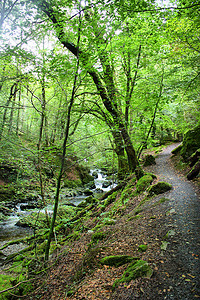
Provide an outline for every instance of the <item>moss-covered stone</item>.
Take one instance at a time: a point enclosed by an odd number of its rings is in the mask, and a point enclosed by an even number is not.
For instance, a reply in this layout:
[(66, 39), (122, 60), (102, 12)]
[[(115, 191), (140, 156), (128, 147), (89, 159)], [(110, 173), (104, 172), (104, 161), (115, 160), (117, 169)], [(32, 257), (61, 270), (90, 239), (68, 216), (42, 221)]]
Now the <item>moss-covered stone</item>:
[(172, 185), (168, 183), (164, 182), (159, 182), (155, 184), (150, 187), (148, 191), (148, 195), (151, 196), (161, 194), (166, 192), (172, 189)]
[(152, 182), (153, 180), (152, 176), (148, 174), (146, 175), (145, 175), (139, 179), (136, 185), (136, 191), (138, 194), (146, 190)]
[(190, 157), (196, 150), (200, 148), (200, 122), (196, 127), (192, 129), (187, 131), (184, 136), (182, 146), (180, 153), (183, 158), (186, 159)]
[(67, 178), (65, 178), (63, 182), (64, 183), (64, 187), (69, 188), (74, 188), (78, 187), (82, 185), (82, 183), (80, 179), (72, 180), (71, 180)]
[(171, 152), (173, 155), (177, 155), (181, 150), (182, 148), (182, 144), (180, 144), (180, 145), (171, 151)]
[(139, 245), (138, 250), (140, 252), (145, 252), (148, 248), (148, 246), (146, 245)]
[(151, 268), (147, 262), (142, 260), (138, 260), (138, 261), (131, 263), (125, 271), (121, 278), (116, 280), (113, 285), (113, 289), (114, 288), (120, 283), (125, 282), (130, 282), (130, 281), (140, 277), (145, 277), (149, 278), (152, 276), (153, 272)]
[(118, 267), (125, 264), (135, 261), (139, 260), (139, 258), (138, 257), (134, 257), (126, 255), (118, 255), (114, 256), (108, 256), (101, 259), (100, 262), (101, 264), (111, 266)]

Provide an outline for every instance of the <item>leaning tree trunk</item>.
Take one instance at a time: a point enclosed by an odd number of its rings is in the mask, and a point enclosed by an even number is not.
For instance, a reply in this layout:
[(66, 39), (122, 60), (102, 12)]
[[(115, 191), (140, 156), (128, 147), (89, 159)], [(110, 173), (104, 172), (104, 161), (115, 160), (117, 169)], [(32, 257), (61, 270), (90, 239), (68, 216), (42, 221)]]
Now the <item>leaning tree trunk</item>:
[[(120, 109), (118, 107), (116, 99), (116, 90), (114, 84), (113, 71), (110, 65), (109, 60), (109, 56), (105, 49), (103, 53), (98, 53), (102, 66), (103, 66), (104, 78), (99, 74), (98, 70), (91, 66), (90, 65), (90, 58), (87, 53), (82, 51), (76, 46), (72, 43), (68, 41), (67, 35), (65, 33), (62, 20), (60, 18), (59, 14), (53, 6), (48, 2), (44, 0), (36, 2), (37, 6), (46, 14), (53, 23), (58, 38), (64, 47), (68, 49), (73, 55), (77, 57), (80, 53), (80, 61), (85, 68), (87, 68), (87, 72), (91, 77), (99, 93), (104, 106), (108, 112), (111, 116), (116, 127), (120, 129), (125, 146), (125, 150), (127, 154), (129, 170), (130, 172), (134, 172), (137, 168), (139, 164), (136, 154), (129, 135), (123, 120)], [(98, 41), (105, 44), (105, 40), (102, 40), (102, 34), (97, 33), (98, 35)]]

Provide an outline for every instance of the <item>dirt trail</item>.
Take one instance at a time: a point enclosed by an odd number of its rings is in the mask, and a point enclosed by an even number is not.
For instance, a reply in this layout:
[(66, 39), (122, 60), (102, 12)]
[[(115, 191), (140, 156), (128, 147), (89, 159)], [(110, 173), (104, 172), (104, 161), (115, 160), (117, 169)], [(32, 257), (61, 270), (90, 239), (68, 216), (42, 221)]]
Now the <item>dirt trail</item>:
[(192, 182), (188, 181), (183, 175), (174, 170), (172, 163), (170, 160), (171, 152), (177, 145), (175, 144), (167, 147), (156, 159), (156, 165), (151, 167), (148, 169), (158, 176), (158, 180), (167, 182), (173, 185), (173, 190), (166, 195), (171, 200), (165, 205), (169, 206), (167, 210), (171, 210), (171, 214), (170, 223), (168, 224), (169, 228), (175, 231), (175, 234), (167, 246), (166, 254), (169, 256), (166, 265), (166, 271), (174, 274), (168, 278), (169, 292), (164, 299), (193, 299), (200, 298), (200, 284), (199, 280), (200, 272), (200, 262), (199, 258), (200, 244), (200, 203), (199, 192)]

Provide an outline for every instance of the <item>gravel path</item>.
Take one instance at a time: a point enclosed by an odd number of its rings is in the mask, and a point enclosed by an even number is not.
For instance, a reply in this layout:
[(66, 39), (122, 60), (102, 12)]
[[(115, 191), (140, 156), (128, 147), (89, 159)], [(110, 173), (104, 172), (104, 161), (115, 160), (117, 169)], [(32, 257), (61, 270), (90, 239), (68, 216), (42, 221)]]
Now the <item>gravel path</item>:
[(178, 145), (176, 144), (167, 147), (156, 159), (156, 165), (151, 167), (148, 169), (158, 176), (159, 181), (165, 181), (173, 185), (173, 190), (166, 195), (171, 200), (165, 205), (169, 205), (168, 210), (171, 210), (171, 217), (168, 225), (170, 229), (174, 230), (175, 234), (167, 247), (166, 253), (168, 258), (168, 262), (166, 265), (166, 274), (170, 274), (168, 280), (169, 291), (167, 295), (164, 299), (193, 299), (200, 298), (200, 284), (199, 280), (200, 270), (200, 262), (199, 258), (200, 244), (200, 203), (199, 192), (192, 182), (188, 181), (183, 175), (174, 170), (172, 163), (170, 160), (171, 152)]

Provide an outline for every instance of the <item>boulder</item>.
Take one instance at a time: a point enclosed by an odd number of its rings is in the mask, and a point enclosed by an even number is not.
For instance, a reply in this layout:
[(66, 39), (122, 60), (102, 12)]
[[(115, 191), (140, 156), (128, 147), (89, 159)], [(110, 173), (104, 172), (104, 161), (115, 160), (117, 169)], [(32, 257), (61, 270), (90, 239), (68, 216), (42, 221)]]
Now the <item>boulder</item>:
[(164, 182), (158, 182), (158, 183), (151, 186), (148, 191), (148, 196), (158, 195), (166, 192), (172, 189), (172, 185), (168, 183)]
[(200, 158), (192, 168), (188, 174), (187, 175), (187, 179), (190, 180), (194, 179), (199, 174), (200, 170)]
[(187, 131), (184, 136), (182, 146), (180, 153), (182, 157), (186, 160), (195, 152), (200, 148), (200, 124), (197, 125), (197, 126), (192, 129)]
[(30, 227), (30, 225), (26, 223), (19, 220), (15, 225), (16, 226), (26, 228)]
[(38, 207), (36, 202), (31, 202), (33, 203), (25, 203), (20, 205), (20, 208), (23, 212), (25, 210), (34, 209)]
[(113, 181), (105, 180), (102, 185), (103, 188), (106, 188), (110, 186), (111, 184), (112, 186), (112, 182)]
[(98, 172), (96, 171), (95, 170), (92, 174), (92, 175), (95, 179), (98, 178)]
[(87, 196), (93, 195), (93, 192), (89, 189), (87, 189), (82, 192)]

